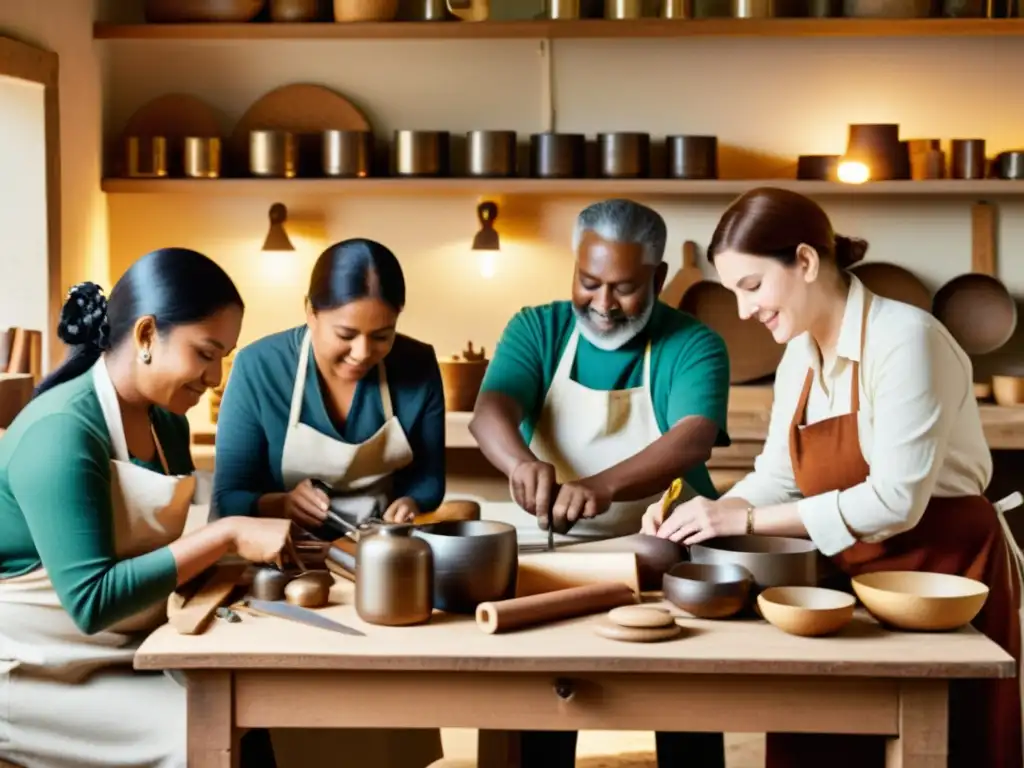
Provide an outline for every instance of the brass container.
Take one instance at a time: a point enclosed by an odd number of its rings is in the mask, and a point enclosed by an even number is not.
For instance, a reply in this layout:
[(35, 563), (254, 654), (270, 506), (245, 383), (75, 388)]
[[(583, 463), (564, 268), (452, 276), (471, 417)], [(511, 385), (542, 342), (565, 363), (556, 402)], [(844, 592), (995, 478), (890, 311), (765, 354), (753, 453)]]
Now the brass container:
[(620, 20), (637, 19), (643, 17), (643, 0), (605, 0), (605, 18), (609, 19)]
[(517, 171), (517, 136), (515, 131), (493, 130), (475, 130), (466, 134), (466, 175), (472, 177), (498, 178), (515, 176)]
[(952, 139), (951, 144), (951, 159), (950, 178), (957, 179), (984, 179), (987, 175), (987, 165), (985, 145), (985, 139)]
[(322, 169), (325, 176), (348, 178), (364, 178), (371, 175), (374, 149), (374, 137), (371, 131), (328, 130), (323, 133), (322, 148)]
[(450, 171), (450, 134), (446, 131), (395, 130), (392, 151), (393, 174), (397, 176), (418, 177), (438, 177), (447, 176)]
[(662, 0), (660, 12), (660, 17), (667, 19), (693, 19), (695, 13), (694, 0)]
[(472, 342), (468, 342), (467, 348), (459, 355), (455, 355), (450, 358), (442, 358), (438, 360), (443, 386), (446, 411), (459, 412), (469, 412), (473, 410), (488, 364), (484, 350), (474, 351)]
[(428, 543), (412, 536), (412, 525), (382, 525), (372, 533), (362, 535), (357, 548), (358, 577), (356, 581), (355, 609), (360, 618), (370, 624), (389, 626), (405, 626), (428, 622), (433, 611), (434, 569), (432, 549)]
[(154, 136), (148, 137), (131, 136), (126, 139), (125, 147), (127, 176), (135, 178), (163, 178), (168, 176), (167, 141), (165, 137)]
[(677, 135), (666, 137), (666, 156), (667, 170), (666, 174), (667, 178), (698, 180), (712, 180), (718, 178), (718, 168), (717, 157), (718, 153), (717, 136), (687, 136)]
[(222, 154), (222, 148), (221, 139), (214, 137), (186, 137), (184, 141), (184, 158), (183, 165), (184, 175), (189, 178), (206, 178), (210, 179), (219, 178), (221, 174)]
[(289, 131), (266, 130), (250, 131), (249, 154), (249, 169), (252, 176), (282, 178), (293, 178), (297, 175), (298, 159), (298, 143), (295, 135)]
[(571, 20), (580, 18), (580, 0), (546, 0), (545, 7), (545, 11), (547, 18), (554, 20)]

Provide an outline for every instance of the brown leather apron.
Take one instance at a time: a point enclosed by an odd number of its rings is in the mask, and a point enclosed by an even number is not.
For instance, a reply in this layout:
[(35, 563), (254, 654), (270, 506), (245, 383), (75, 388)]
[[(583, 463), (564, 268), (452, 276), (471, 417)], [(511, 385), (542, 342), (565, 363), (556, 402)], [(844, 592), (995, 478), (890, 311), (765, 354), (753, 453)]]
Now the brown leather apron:
[[(885, 570), (931, 571), (964, 576), (986, 583), (991, 593), (973, 625), (1020, 662), (1021, 632), (1018, 614), (1019, 590), (1000, 521), (993, 505), (983, 495), (952, 498), (931, 498), (919, 523), (912, 529), (877, 543), (858, 542), (832, 559), (849, 576)], [(952, 681), (949, 690), (949, 768), (1022, 768), (1021, 695), (1017, 678)], [(859, 364), (851, 363), (851, 413), (804, 425), (814, 370), (809, 368), (790, 428), (789, 445), (795, 481), (803, 498), (849, 489), (867, 480), (871, 470), (860, 449), (858, 429), (859, 393)], [(885, 766), (884, 741), (881, 737), (798, 734), (768, 734), (766, 768), (801, 768), (826, 764), (831, 768), (871, 768)], [(860, 347), (863, 354), (868, 305), (866, 300)]]

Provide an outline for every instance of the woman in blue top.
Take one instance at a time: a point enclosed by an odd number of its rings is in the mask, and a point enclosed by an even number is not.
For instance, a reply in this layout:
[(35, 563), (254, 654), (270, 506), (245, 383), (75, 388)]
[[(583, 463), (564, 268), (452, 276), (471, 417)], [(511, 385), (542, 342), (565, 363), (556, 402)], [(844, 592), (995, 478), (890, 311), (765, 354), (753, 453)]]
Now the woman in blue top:
[[(307, 298), (307, 324), (260, 339), (237, 353), (218, 415), (213, 506), (219, 516), (287, 517), (323, 538), (335, 539), (344, 533), (327, 522), (328, 497), (312, 480), (325, 482), (345, 503), (332, 502), (333, 509), (354, 524), (378, 511), (387, 520), (402, 522), (438, 508), (445, 493), (445, 411), (440, 371), (432, 347), (395, 332), (405, 301), (405, 280), (395, 255), (383, 245), (366, 239), (350, 239), (330, 247), (316, 260)], [(326, 765), (357, 746), (361, 764), (387, 768), (424, 768), (443, 756), (438, 729), (333, 731), (306, 729), (295, 739), (309, 760), (304, 765)]]
[(332, 508), (356, 523), (377, 511), (388, 521), (403, 522), (439, 507), (445, 492), (445, 410), (440, 372), (432, 346), (396, 333), (397, 320), (405, 304), (405, 280), (395, 255), (383, 245), (367, 239), (350, 239), (327, 248), (314, 265), (307, 300), (307, 324), (260, 339), (237, 354), (220, 408), (217, 431), (214, 506), (220, 516), (245, 515), (287, 517), (327, 538), (344, 534), (327, 525), (328, 496), (313, 480), (324, 482), (344, 501)]

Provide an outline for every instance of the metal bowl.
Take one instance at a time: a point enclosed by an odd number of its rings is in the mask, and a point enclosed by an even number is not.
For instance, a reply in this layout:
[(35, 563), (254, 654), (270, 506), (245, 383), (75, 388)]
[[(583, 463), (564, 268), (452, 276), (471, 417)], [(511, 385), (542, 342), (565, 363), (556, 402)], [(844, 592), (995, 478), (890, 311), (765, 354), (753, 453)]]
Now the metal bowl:
[(739, 565), (685, 562), (676, 565), (664, 575), (662, 589), (666, 600), (698, 618), (725, 618), (737, 614), (747, 606), (754, 579), (749, 570)]
[(690, 547), (691, 560), (695, 563), (718, 564), (731, 564), (744, 567), (751, 573), (758, 591), (773, 586), (817, 586), (823, 574), (820, 554), (813, 542), (802, 539), (751, 535), (742, 536), (721, 537)]
[(474, 614), (478, 603), (515, 597), (518, 568), (518, 545), (515, 527), (507, 523), (490, 520), (450, 520), (417, 527), (413, 535), (426, 541), (431, 547), (434, 565), (434, 608), (453, 613)]

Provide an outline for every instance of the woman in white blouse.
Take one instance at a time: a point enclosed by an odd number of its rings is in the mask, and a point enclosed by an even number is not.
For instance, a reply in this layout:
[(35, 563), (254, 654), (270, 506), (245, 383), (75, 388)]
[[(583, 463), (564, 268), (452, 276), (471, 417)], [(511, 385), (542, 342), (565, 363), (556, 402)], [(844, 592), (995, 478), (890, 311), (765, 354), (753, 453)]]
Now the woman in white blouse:
[[(644, 519), (644, 532), (689, 545), (718, 536), (748, 534), (809, 538), (848, 575), (884, 570), (922, 570), (956, 574), (982, 580), (991, 592), (974, 625), (1020, 660), (1019, 586), (997, 512), (982, 495), (991, 478), (992, 464), (973, 391), (972, 364), (964, 352), (935, 317), (912, 306), (873, 295), (845, 269), (863, 257), (867, 244), (835, 234), (825, 212), (810, 199), (782, 189), (762, 188), (748, 192), (733, 203), (721, 219), (707, 252), (723, 283), (736, 294), (740, 315), (764, 323), (786, 351), (777, 371), (769, 433), (753, 472), (718, 500), (699, 498), (683, 503), (662, 520), (660, 503), (651, 506)], [(1021, 699), (1017, 679), (963, 681), (950, 690), (949, 765), (958, 768), (1022, 768)], [(881, 738), (769, 733), (767, 768), (817, 766), (826, 755), (830, 768), (883, 766), (884, 746)]]

